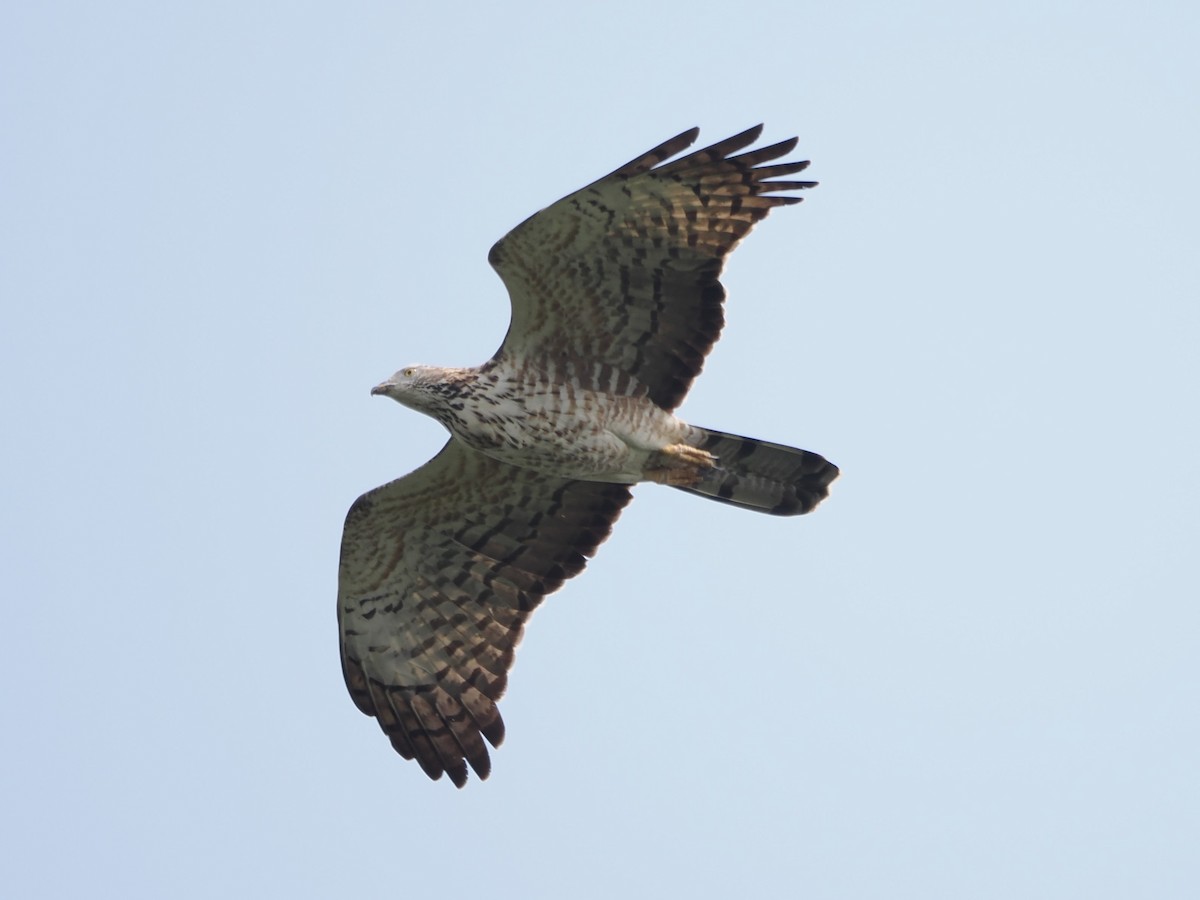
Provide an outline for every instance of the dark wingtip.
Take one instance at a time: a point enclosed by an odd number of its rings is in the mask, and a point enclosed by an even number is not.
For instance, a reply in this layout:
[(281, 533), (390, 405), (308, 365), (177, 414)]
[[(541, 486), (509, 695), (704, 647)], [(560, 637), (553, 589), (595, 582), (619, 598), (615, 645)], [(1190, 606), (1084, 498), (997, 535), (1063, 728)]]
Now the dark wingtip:
[(466, 763), (461, 761), (457, 764), (446, 766), (446, 773), (456, 788), (462, 789), (468, 781), (468, 772)]
[(747, 144), (757, 140), (761, 135), (765, 127), (765, 123), (759, 123), (728, 139), (730, 141), (740, 141), (744, 139)]
[(481, 732), (493, 748), (499, 748), (505, 737), (505, 726), (503, 721), (498, 715), (496, 719), (480, 728)]

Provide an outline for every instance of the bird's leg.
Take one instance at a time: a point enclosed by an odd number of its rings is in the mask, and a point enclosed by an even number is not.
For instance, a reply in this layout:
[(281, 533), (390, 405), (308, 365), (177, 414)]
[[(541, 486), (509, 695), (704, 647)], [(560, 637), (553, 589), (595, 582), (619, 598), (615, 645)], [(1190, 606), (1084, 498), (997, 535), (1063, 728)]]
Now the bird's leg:
[(706, 451), (681, 443), (666, 446), (652, 457), (655, 464), (643, 470), (646, 479), (657, 483), (675, 486), (692, 486), (700, 481), (705, 470), (715, 467), (717, 463), (716, 457)]

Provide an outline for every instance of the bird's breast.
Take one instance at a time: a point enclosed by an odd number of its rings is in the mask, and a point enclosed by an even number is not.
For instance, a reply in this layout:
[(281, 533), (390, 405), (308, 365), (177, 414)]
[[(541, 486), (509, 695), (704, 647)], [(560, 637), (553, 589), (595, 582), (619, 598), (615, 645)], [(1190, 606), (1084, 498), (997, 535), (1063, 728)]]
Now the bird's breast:
[(638, 480), (646, 453), (675, 441), (684, 425), (644, 397), (610, 395), (568, 382), (526, 376), (520, 379), (497, 379), (480, 384), (457, 410), (453, 422), (446, 423), (452, 432), (471, 447), (513, 465), (567, 477), (629, 482)]

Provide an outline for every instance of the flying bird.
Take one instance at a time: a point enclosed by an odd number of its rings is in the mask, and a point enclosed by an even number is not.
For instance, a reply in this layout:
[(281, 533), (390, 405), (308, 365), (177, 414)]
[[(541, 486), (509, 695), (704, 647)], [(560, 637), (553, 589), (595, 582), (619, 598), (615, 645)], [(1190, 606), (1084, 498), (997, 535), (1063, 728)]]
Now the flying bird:
[(451, 434), (440, 453), (418, 470), (360, 496), (348, 511), (341, 545), (338, 604), (342, 667), (349, 692), (360, 711), (376, 718), (397, 752), (435, 780), (445, 773), (458, 788), (466, 783), (469, 767), (483, 780), (491, 773), (487, 743), (499, 747), (505, 728), (497, 707), (525, 622), (544, 597), (581, 572), (631, 498), (630, 485), (650, 481), (743, 508), (784, 516), (808, 513), (824, 498), (839, 469), (816, 453), (691, 425), (674, 416), (722, 329), (725, 291), (719, 279), (726, 256), (770, 209), (801, 202), (792, 192), (816, 185), (787, 178), (807, 168), (808, 161), (770, 163), (794, 150), (796, 138), (737, 154), (758, 140), (762, 125), (673, 160), (696, 140), (699, 129), (687, 130), (528, 218), (492, 247), (488, 259), (508, 289), (512, 310), (509, 330), (495, 356), (480, 366), (461, 369), (412, 364), (371, 390), (439, 420)]

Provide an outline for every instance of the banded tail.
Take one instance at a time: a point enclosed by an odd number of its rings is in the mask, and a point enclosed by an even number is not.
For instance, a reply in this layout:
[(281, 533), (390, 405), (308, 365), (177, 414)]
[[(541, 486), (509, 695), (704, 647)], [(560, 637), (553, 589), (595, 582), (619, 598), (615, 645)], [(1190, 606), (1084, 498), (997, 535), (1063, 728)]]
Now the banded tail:
[(839, 474), (838, 468), (818, 454), (795, 448), (693, 426), (694, 435), (688, 443), (717, 457), (717, 466), (703, 471), (699, 482), (688, 486), (674, 485), (678, 489), (744, 508), (781, 516), (801, 515), (811, 511), (829, 494), (829, 485)]

